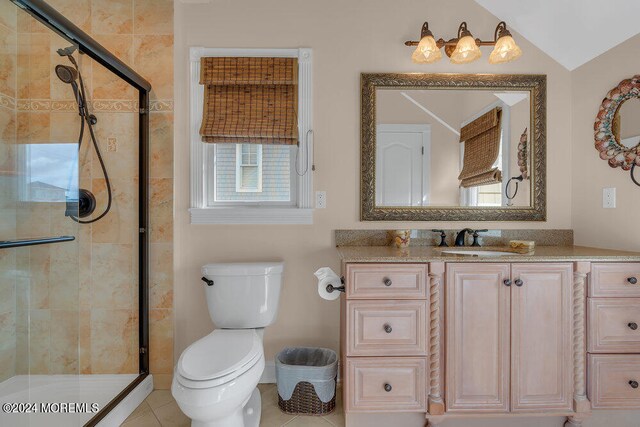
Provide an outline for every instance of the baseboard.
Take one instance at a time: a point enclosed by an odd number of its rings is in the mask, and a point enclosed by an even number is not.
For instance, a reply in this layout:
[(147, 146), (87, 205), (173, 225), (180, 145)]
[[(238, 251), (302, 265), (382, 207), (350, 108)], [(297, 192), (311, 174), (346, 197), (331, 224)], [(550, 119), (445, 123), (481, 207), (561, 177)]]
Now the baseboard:
[[(264, 370), (262, 375), (258, 383), (265, 384), (275, 384), (276, 382), (275, 361), (266, 361)], [(338, 362), (337, 382), (341, 382), (341, 366)]]

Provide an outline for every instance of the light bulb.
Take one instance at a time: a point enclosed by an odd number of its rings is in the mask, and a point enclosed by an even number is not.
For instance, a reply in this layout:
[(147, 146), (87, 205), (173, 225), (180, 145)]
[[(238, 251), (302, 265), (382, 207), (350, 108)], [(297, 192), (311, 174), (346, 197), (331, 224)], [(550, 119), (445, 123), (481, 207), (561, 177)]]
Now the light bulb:
[(456, 47), (454, 51), (451, 55), (450, 62), (457, 64), (466, 63), (474, 61), (481, 57), (482, 54), (473, 37), (469, 35), (463, 37), (457, 42)]
[(412, 61), (415, 63), (432, 63), (437, 61), (441, 59), (442, 55), (440, 50), (437, 46), (436, 42), (433, 36), (424, 36), (420, 41), (417, 47), (412, 55)]
[(499, 37), (494, 48), (490, 55), (489, 59), (489, 63), (494, 64), (503, 63), (507, 62), (512, 61), (518, 58), (522, 55), (522, 51), (517, 45), (513, 39), (510, 35)]

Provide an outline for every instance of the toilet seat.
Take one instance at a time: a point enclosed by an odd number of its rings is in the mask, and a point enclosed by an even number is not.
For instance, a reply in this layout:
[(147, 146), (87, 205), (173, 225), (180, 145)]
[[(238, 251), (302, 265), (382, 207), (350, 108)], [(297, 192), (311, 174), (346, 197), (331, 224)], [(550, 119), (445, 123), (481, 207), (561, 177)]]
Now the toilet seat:
[(215, 330), (210, 334), (190, 345), (181, 355), (176, 367), (177, 379), (184, 387), (195, 388), (209, 388), (229, 382), (246, 372), (258, 362), (263, 354), (262, 343), (257, 333), (252, 329), (241, 329), (239, 330)]

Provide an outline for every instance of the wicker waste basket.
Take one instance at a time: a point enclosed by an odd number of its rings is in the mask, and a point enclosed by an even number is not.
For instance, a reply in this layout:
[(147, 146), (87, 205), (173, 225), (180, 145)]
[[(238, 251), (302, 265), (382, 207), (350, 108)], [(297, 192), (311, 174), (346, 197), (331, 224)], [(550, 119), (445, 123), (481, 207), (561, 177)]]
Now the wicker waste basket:
[(276, 378), (278, 393), (278, 405), (283, 412), (290, 414), (325, 415), (333, 411), (335, 407), (335, 398), (337, 367), (337, 355), (333, 350), (322, 348), (296, 347), (283, 349), (276, 357)]

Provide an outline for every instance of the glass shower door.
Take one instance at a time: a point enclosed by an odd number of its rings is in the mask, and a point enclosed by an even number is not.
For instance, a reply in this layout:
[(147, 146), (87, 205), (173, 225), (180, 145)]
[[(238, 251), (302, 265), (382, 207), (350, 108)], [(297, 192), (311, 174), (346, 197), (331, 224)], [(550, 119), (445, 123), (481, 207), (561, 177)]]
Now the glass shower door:
[(128, 83), (88, 54), (79, 54), (77, 46), (10, 2), (1, 2), (0, 17), (0, 404), (9, 403), (9, 412), (0, 411), (0, 426), (69, 426), (94, 425), (144, 380), (148, 373), (148, 338), (145, 309), (147, 303), (145, 271), (146, 237), (140, 232), (146, 228), (146, 185), (144, 152), (146, 120), (139, 105), (146, 105), (148, 93)]

